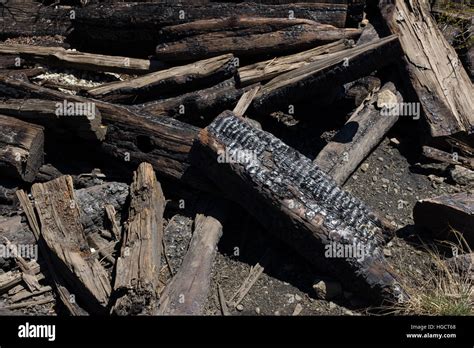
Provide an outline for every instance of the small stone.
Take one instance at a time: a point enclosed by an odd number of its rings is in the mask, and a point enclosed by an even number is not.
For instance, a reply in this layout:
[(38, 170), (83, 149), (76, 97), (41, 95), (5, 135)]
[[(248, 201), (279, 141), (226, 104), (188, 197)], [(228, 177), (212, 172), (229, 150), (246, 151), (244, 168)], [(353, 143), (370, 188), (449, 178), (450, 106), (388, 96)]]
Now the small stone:
[(389, 257), (393, 256), (392, 255), (392, 253), (390, 249), (384, 248), (383, 250), (384, 256)]
[(297, 303), (293, 312), (292, 315), (295, 316), (299, 315), (302, 311), (303, 310), (303, 306), (301, 304)]
[(357, 175), (353, 175), (352, 178), (355, 182), (356, 181), (358, 180), (358, 176)]
[(390, 183), (390, 180), (386, 179), (387, 178), (383, 178), (381, 179), (382, 183), (386, 184)]
[(366, 172), (368, 170), (369, 166), (369, 164), (367, 163), (363, 163), (360, 168), (361, 168), (361, 169), (362, 172)]
[(387, 89), (386, 89), (378, 93), (377, 100), (376, 104), (379, 109), (381, 109), (384, 107), (388, 109), (392, 109), (397, 103), (397, 98), (395, 94), (389, 90)]
[(397, 146), (400, 145), (400, 141), (396, 138), (391, 138), (390, 141), (390, 143)]
[(337, 307), (337, 305), (335, 303), (331, 302), (329, 302), (329, 309), (336, 309)]
[(259, 307), (256, 307), (255, 310), (256, 314), (260, 314), (261, 312), (261, 311)]
[(239, 311), (243, 311), (244, 308), (243, 305), (239, 304), (236, 306), (236, 309)]
[(295, 293), (295, 297), (296, 301), (301, 301), (302, 299), (302, 297), (300, 295), (296, 294)]
[(413, 192), (413, 188), (409, 187), (405, 188), (407, 189), (407, 191)]
[(377, 182), (378, 179), (377, 176), (373, 176), (372, 179), (373, 182)]
[(319, 281), (313, 285), (313, 288), (316, 294), (317, 298), (327, 300), (333, 299), (339, 297), (342, 293), (342, 288), (340, 284), (340, 283), (333, 281), (327, 281), (321, 280)]
[(377, 157), (378, 161), (383, 162), (384, 161), (383, 157), (378, 157), (378, 159)]
[(280, 310), (279, 312), (278, 310), (274, 312), (275, 317), (276, 316), (280, 316)]
[(451, 179), (455, 182), (460, 185), (468, 185), (474, 183), (474, 171), (473, 171), (462, 166), (456, 165), (455, 164), (454, 168), (450, 169), (449, 174)]

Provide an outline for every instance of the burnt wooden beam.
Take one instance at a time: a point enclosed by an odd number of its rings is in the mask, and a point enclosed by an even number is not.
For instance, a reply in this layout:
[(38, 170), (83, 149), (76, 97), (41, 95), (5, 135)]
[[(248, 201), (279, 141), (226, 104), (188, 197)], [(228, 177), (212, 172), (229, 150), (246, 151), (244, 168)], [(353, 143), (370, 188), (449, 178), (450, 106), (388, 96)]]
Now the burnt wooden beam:
[(471, 134), (474, 130), (474, 88), (453, 47), (446, 41), (431, 15), (427, 1), (415, 0), (408, 3), (402, 0), (380, 1), (379, 8), (391, 33), (399, 35), (401, 46), (405, 54), (403, 61), (428, 123), (431, 136), (435, 137), (452, 135), (458, 133), (464, 133)]
[(137, 110), (156, 116), (166, 116), (182, 120), (193, 124), (200, 123), (204, 123), (212, 119), (224, 110), (232, 108), (238, 101), (244, 93), (254, 88), (256, 85), (249, 85), (239, 89), (236, 85), (235, 79), (231, 78), (208, 88), (203, 89), (187, 93), (174, 97), (142, 104), (136, 106)]
[(338, 52), (346, 49), (351, 46), (349, 40), (340, 40), (320, 46), (301, 52), (287, 56), (279, 57), (245, 66), (238, 69), (239, 81), (241, 85), (246, 85), (263, 81), (267, 81), (277, 76), (295, 69), (299, 68), (312, 62), (324, 58), (326, 54)]
[(29, 122), (43, 126), (47, 129), (59, 133), (74, 134), (86, 140), (96, 140), (100, 141), (104, 139), (106, 132), (106, 127), (101, 124), (101, 115), (94, 102), (85, 103), (69, 102), (66, 99), (61, 102), (57, 101), (38, 99), (7, 99), (4, 101), (0, 101), (0, 113), (11, 116)]
[(421, 200), (416, 203), (413, 212), (415, 225), (429, 231), (430, 235), (433, 239), (444, 240), (449, 240), (458, 244), (472, 248), (474, 245), (474, 235), (473, 231), (474, 221), (474, 194), (471, 192), (462, 192), (460, 193), (445, 195)]
[(179, 91), (180, 94), (203, 86), (216, 84), (233, 76), (236, 71), (236, 66), (232, 53), (192, 63), (187, 65), (174, 67), (144, 75), (130, 80), (108, 83), (88, 90), (86, 94), (93, 98), (117, 102), (132, 102), (136, 103), (148, 99), (157, 98), (170, 93)]
[(360, 105), (341, 129), (322, 150), (318, 154), (313, 163), (330, 176), (339, 185), (343, 185), (349, 177), (359, 165), (380, 142), (393, 125), (394, 125), (400, 116), (396, 113), (390, 113), (390, 110), (403, 101), (401, 96), (397, 91), (393, 83), (386, 83), (382, 89)]
[(307, 49), (314, 46), (342, 39), (356, 39), (362, 31), (352, 28), (337, 28), (330, 25), (316, 23), (308, 24), (304, 23), (291, 26), (267, 33), (254, 33), (249, 30), (225, 31), (215, 32), (187, 37), (178, 41), (162, 43), (157, 46), (155, 53), (158, 59), (165, 61), (177, 61), (202, 59), (230, 52), (239, 57), (277, 55)]
[[(395, 274), (383, 256), (383, 246), (385, 242), (381, 223), (365, 204), (340, 188), (329, 176), (312, 164), (310, 160), (267, 132), (253, 128), (249, 123), (227, 111), (222, 114), (200, 133), (198, 142), (193, 150), (193, 163), (204, 171), (218, 186), (266, 227), (271, 232), (291, 246), (315, 266), (329, 271), (352, 291), (376, 301), (404, 301), (405, 294)], [(341, 257), (331, 254), (334, 248), (343, 248), (356, 246), (364, 250), (362, 257), (355, 257), (345, 254)]]
[(194, 221), (195, 227), (188, 249), (181, 265), (178, 271), (160, 295), (160, 305), (156, 313), (160, 315), (200, 315), (204, 314), (204, 308), (207, 300), (211, 279), (211, 274), (213, 263), (217, 250), (217, 245), (222, 234), (223, 223), (225, 218), (226, 212), (225, 203), (218, 205), (214, 203), (207, 202), (207, 205), (201, 202), (200, 211), (196, 216)]
[(53, 257), (53, 261), (67, 281), (77, 297), (83, 301), (84, 306), (96, 313), (103, 313), (108, 303), (111, 291), (111, 287), (107, 272), (100, 264), (98, 260), (91, 257), (91, 252), (86, 240), (80, 217), (81, 213), (78, 206), (73, 187), (71, 176), (63, 176), (46, 183), (34, 184), (31, 189), (31, 193), (34, 199), (35, 209), (39, 218), (41, 229), (41, 235)]
[[(177, 120), (163, 117), (157, 117), (147, 110), (121, 106), (93, 99), (72, 95), (67, 95), (61, 92), (33, 84), (22, 80), (10, 78), (4, 78), (0, 76), (0, 91), (11, 97), (28, 97), (41, 98), (61, 101), (88, 102), (93, 102), (101, 113), (103, 122), (108, 127), (106, 136), (101, 146), (102, 151), (126, 166), (137, 166), (142, 162), (150, 162), (158, 174), (210, 192), (214, 191), (215, 187), (211, 184), (207, 178), (194, 168), (190, 167), (188, 156), (193, 143), (200, 129)], [(231, 99), (234, 104), (240, 96), (240, 93)], [(189, 97), (191, 103), (194, 97)]]
[(128, 222), (122, 240), (120, 255), (116, 262), (116, 268), (114, 284), (114, 291), (117, 298), (112, 310), (117, 314), (124, 315), (152, 313), (157, 305), (158, 296), (157, 289), (159, 282), (162, 249), (163, 229), (163, 216), (165, 201), (160, 183), (157, 181), (152, 165), (143, 162), (134, 173), (133, 181), (130, 187), (130, 202)]
[(267, 33), (276, 31), (288, 27), (296, 25), (307, 24), (311, 25), (317, 23), (311, 20), (307, 19), (276, 18), (232, 16), (233, 17), (206, 19), (200, 20), (164, 27), (160, 30), (160, 34), (163, 40), (169, 42), (177, 41), (187, 37), (226, 31), (235, 31), (246, 30), (247, 34)]
[(0, 169), (3, 176), (22, 180), (28, 182), (32, 182), (43, 163), (43, 154), (44, 140), (43, 127), (16, 119), (8, 116), (0, 115)]
[(142, 74), (161, 69), (165, 67), (164, 64), (155, 60), (145, 59), (141, 59), (126, 57), (95, 54), (77, 51), (67, 50), (61, 47), (56, 47), (36, 46), (20, 44), (0, 44), (0, 54), (12, 55), (12, 57), (18, 57), (22, 59), (48, 65), (73, 68), (82, 70), (137, 74)]
[(206, 5), (150, 3), (146, 4), (135, 3), (131, 4), (118, 4), (112, 7), (105, 4), (93, 5), (77, 10), (74, 26), (75, 31), (81, 35), (86, 34), (86, 37), (102, 40), (118, 40), (122, 39), (126, 41), (146, 38), (155, 39), (159, 37), (158, 29), (167, 26), (180, 24), (203, 19), (214, 19), (235, 16), (279, 18), (288, 18), (292, 16), (297, 19), (308, 19), (327, 24), (343, 27), (346, 17), (347, 5), (343, 4), (305, 3), (278, 5), (264, 5), (252, 3), (242, 3), (238, 4), (226, 3), (211, 3)]
[(262, 112), (269, 112), (287, 109), (289, 104), (309, 99), (330, 89), (368, 75), (372, 72), (396, 61), (401, 53), (397, 37), (393, 35), (345, 50), (327, 55), (321, 59), (275, 77), (262, 87), (252, 105), (255, 111)]
[(62, 6), (45, 6), (39, 2), (31, 0), (8, 0), (0, 3), (0, 10), (2, 14), (0, 17), (0, 39), (2, 40), (7, 38), (23, 36), (42, 36), (67, 35), (71, 29), (71, 8)]

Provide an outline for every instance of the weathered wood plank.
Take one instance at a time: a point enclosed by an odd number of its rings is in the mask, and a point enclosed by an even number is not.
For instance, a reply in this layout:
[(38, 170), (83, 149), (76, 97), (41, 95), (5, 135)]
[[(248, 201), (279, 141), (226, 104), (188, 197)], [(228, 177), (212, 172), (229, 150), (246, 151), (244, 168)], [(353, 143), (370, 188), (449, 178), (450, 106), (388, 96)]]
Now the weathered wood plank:
[(16, 119), (8, 116), (0, 115), (0, 170), (4, 176), (29, 182), (33, 181), (40, 168), (43, 163), (43, 152), (44, 140), (43, 127)]
[(113, 310), (116, 314), (125, 315), (150, 313), (154, 311), (158, 297), (157, 291), (161, 261), (163, 230), (163, 216), (165, 201), (161, 187), (155, 176), (152, 166), (148, 163), (141, 163), (134, 175), (133, 181), (130, 187), (130, 200), (129, 217), (122, 241), (120, 256), (116, 263), (116, 273), (114, 283), (114, 291), (117, 297)]
[(180, 94), (203, 86), (216, 84), (233, 76), (236, 71), (236, 65), (232, 54), (226, 54), (221, 56), (216, 57), (192, 63), (187, 65), (175, 67), (144, 75), (134, 79), (124, 81), (108, 83), (88, 90), (86, 94), (94, 98), (117, 102), (133, 101), (135, 103), (142, 102), (143, 100), (161, 97), (167, 93), (180, 91)]
[(101, 313), (108, 304), (111, 288), (107, 273), (98, 260), (91, 258), (91, 252), (86, 240), (80, 220), (80, 211), (76, 200), (71, 177), (66, 175), (46, 183), (33, 185), (31, 191), (35, 204), (35, 208), (41, 224), (41, 236), (54, 256), (53, 260), (73, 289), (76, 296), (83, 300), (84, 306), (97, 313)]
[(258, 82), (269, 80), (279, 75), (301, 67), (319, 59), (323, 59), (326, 54), (338, 52), (350, 47), (349, 41), (345, 40), (340, 40), (320, 46), (301, 52), (291, 55), (280, 57), (245, 66), (238, 69), (240, 85), (246, 85)]
[(18, 44), (0, 44), (0, 54), (9, 54), (26, 60), (54, 66), (67, 67), (84, 70), (124, 73), (137, 74), (142, 74), (161, 69), (166, 66), (164, 64), (155, 60), (103, 55), (70, 50), (67, 50), (61, 47), (53, 47), (37, 46)]
[(225, 205), (207, 204), (207, 207), (202, 204), (200, 208), (201, 212), (196, 215), (194, 231), (186, 254), (180, 268), (173, 278), (163, 291), (160, 297), (160, 306), (155, 314), (178, 315), (202, 315), (207, 299), (210, 286), (210, 280), (213, 262), (217, 249), (217, 244), (222, 234), (222, 225), (225, 219), (226, 209)]
[(417, 94), (433, 137), (452, 135), (461, 132), (471, 134), (474, 130), (474, 88), (454, 49), (447, 42), (438, 28), (430, 13), (428, 2), (424, 0), (413, 0), (408, 3), (402, 0), (380, 1), (379, 7), (391, 32), (398, 35), (405, 55), (404, 62), (410, 77), (411, 84)]
[(96, 140), (100, 141), (104, 139), (106, 132), (106, 127), (101, 124), (101, 115), (94, 102), (90, 101), (89, 103), (69, 102), (66, 99), (61, 102), (38, 99), (9, 99), (0, 102), (0, 113), (11, 116), (29, 122), (43, 126), (48, 130), (54, 131), (59, 134), (63, 133), (76, 135), (86, 140)]

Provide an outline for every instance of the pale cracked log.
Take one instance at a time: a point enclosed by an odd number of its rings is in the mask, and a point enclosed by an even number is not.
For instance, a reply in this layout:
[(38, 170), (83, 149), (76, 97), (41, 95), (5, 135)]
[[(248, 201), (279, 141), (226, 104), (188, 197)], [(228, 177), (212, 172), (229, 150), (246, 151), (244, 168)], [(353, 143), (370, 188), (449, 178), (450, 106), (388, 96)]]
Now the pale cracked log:
[(71, 176), (63, 176), (42, 184), (34, 184), (31, 189), (35, 207), (41, 226), (41, 235), (52, 255), (53, 262), (57, 265), (57, 269), (69, 284), (73, 293), (90, 312), (104, 314), (105, 308), (108, 304), (111, 291), (111, 287), (107, 272), (102, 266), (98, 260), (91, 257), (91, 251), (86, 240), (81, 222), (81, 215), (74, 191)]
[[(378, 302), (389, 301), (403, 301), (406, 296), (393, 270), (383, 256), (384, 239), (381, 222), (367, 206), (349, 193), (344, 191), (326, 174), (318, 168), (308, 159), (269, 133), (254, 128), (243, 119), (236, 117), (231, 111), (225, 111), (206, 128), (200, 132), (199, 140), (193, 149), (192, 162), (201, 168), (217, 185), (265, 226), (268, 230), (287, 243), (312, 263), (316, 267), (330, 272), (341, 281), (346, 288)], [(332, 257), (340, 255), (341, 248), (346, 251), (345, 257)]]
[(129, 217), (122, 240), (120, 255), (116, 263), (116, 274), (114, 284), (114, 292), (117, 299), (113, 307), (113, 312), (119, 315), (131, 315), (152, 313), (156, 309), (158, 297), (157, 288), (159, 284), (159, 277), (161, 261), (163, 230), (163, 216), (165, 201), (161, 187), (150, 163), (142, 163), (134, 174), (133, 181), (130, 187), (130, 198)]
[(446, 41), (430, 13), (428, 0), (390, 0), (380, 2), (379, 7), (390, 31), (398, 36), (405, 55), (404, 62), (410, 78), (411, 84), (417, 95), (429, 126), (430, 132), (433, 137), (448, 136), (461, 132), (471, 134), (474, 130), (474, 88), (453, 47)]
[(185, 257), (177, 273), (166, 287), (160, 297), (160, 306), (156, 314), (177, 315), (202, 315), (208, 296), (211, 280), (211, 274), (213, 263), (217, 250), (217, 245), (222, 234), (223, 224), (226, 214), (226, 204), (222, 202), (203, 202), (200, 207), (200, 212), (196, 214), (194, 231)]

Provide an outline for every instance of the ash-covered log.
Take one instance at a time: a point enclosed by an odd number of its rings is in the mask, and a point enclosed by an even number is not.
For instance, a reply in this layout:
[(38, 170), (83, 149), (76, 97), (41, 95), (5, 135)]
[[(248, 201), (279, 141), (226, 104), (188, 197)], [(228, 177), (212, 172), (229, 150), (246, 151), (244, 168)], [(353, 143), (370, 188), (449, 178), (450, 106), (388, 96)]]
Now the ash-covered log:
[(313, 165), (311, 161), (269, 133), (254, 128), (242, 118), (236, 117), (231, 111), (226, 111), (200, 132), (199, 140), (193, 150), (193, 163), (198, 166), (225, 192), (265, 226), (272, 233), (286, 242), (317, 267), (329, 271), (352, 291), (376, 301), (404, 301), (405, 294), (395, 274), (383, 256), (384, 234), (380, 220), (367, 206), (347, 192), (343, 191), (329, 176)]

